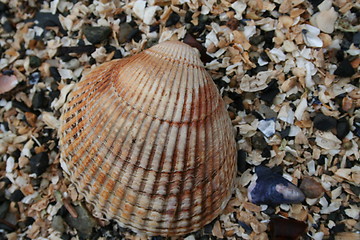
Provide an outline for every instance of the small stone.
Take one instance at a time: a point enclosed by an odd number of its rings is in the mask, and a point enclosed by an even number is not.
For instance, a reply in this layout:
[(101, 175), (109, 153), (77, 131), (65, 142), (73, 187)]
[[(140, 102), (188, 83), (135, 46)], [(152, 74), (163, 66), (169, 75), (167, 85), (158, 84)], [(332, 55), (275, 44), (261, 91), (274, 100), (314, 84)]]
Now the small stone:
[(133, 27), (128, 23), (122, 23), (121, 25), (120, 23), (119, 38), (119, 43), (122, 43), (120, 44), (127, 42), (128, 37), (131, 32), (133, 31)]
[(322, 196), (324, 192), (324, 189), (320, 183), (314, 179), (310, 177), (305, 177), (302, 181), (300, 185), (300, 188), (307, 198), (318, 198)]
[(305, 234), (307, 228), (307, 224), (303, 222), (295, 220), (296, 219), (288, 219), (282, 218), (276, 217), (278, 218), (271, 218), (269, 225), (270, 227), (270, 239), (287, 239), (292, 240), (299, 239), (299, 237)]
[(56, 67), (53, 66), (49, 68), (50, 72), (50, 74), (54, 79), (55, 81), (59, 82), (61, 80), (61, 76), (58, 71)]
[(47, 153), (45, 152), (41, 152), (41, 153), (34, 155), (30, 158), (30, 164), (31, 172), (37, 174), (35, 175), (39, 176), (46, 171), (46, 170), (49, 165), (49, 158)]
[(29, 59), (29, 64), (31, 68), (36, 68), (40, 66), (41, 65), (41, 61), (40, 58), (39, 58), (36, 56), (30, 56)]
[(352, 42), (353, 42), (355, 46), (359, 48), (360, 46), (360, 32), (358, 32), (354, 34), (353, 37)]
[(82, 205), (80, 205), (74, 207), (78, 215), (76, 219), (69, 214), (67, 214), (64, 219), (67, 224), (71, 227), (76, 229), (77, 230), (80, 237), (81, 238), (87, 239), (91, 236), (93, 229), (96, 225), (96, 221)]
[(339, 65), (335, 71), (334, 74), (341, 77), (350, 77), (354, 75), (355, 73), (355, 71), (352, 66), (349, 60), (345, 59), (339, 64)]
[(177, 13), (173, 12), (172, 12), (167, 20), (165, 25), (166, 27), (170, 27), (170, 26), (174, 25), (179, 22), (180, 18), (180, 17)]
[(87, 40), (93, 44), (97, 44), (107, 39), (111, 32), (111, 28), (106, 26), (100, 26), (96, 27), (90, 26), (85, 26), (84, 29), (84, 34)]
[(246, 171), (249, 167), (249, 165), (246, 161), (247, 154), (244, 150), (240, 150), (238, 151), (237, 160), (237, 170), (242, 173)]
[(342, 139), (349, 133), (350, 129), (350, 125), (347, 119), (346, 118), (342, 118), (338, 120), (337, 119), (336, 132), (337, 130), (336, 135), (340, 140)]
[(32, 106), (34, 109), (38, 109), (43, 107), (44, 105), (44, 103), (45, 95), (43, 91), (39, 91), (41, 92), (35, 92), (35, 93), (32, 100)]
[(268, 85), (260, 94), (260, 99), (263, 100), (268, 103), (271, 104), (276, 96), (280, 91), (278, 87), (277, 80), (273, 79)]
[(61, 33), (65, 34), (66, 32), (63, 28), (61, 24), (59, 19), (58, 14), (53, 14), (49, 12), (39, 12), (41, 11), (37, 12), (34, 18), (27, 21), (30, 22), (36, 22), (36, 25), (44, 29), (47, 27), (59, 27), (59, 29), (61, 32)]
[(9, 200), (13, 202), (18, 202), (22, 200), (25, 196), (24, 195), (20, 189), (15, 190), (10, 196), (10, 199)]
[(64, 222), (61, 216), (57, 215), (53, 217), (52, 224), (52, 228), (55, 230), (61, 232), (59, 233), (63, 233), (65, 230)]
[(4, 28), (5, 32), (10, 33), (14, 31), (15, 29), (13, 25), (10, 21), (5, 21), (3, 25), (3, 30)]
[(327, 131), (335, 128), (337, 123), (336, 119), (332, 117), (324, 115), (325, 114), (319, 113), (318, 113), (315, 117), (313, 121), (314, 125), (315, 128), (322, 131)]
[(0, 205), (0, 218), (3, 219), (4, 219), (9, 209), (10, 205), (10, 201), (9, 201), (5, 199)]

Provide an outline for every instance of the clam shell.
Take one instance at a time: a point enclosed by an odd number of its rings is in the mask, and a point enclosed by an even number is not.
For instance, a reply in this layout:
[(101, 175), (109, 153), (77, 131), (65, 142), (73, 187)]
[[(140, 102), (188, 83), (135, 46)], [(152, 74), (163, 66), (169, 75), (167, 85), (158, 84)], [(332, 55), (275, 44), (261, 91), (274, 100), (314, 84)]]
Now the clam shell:
[(61, 158), (63, 168), (79, 192), (94, 206), (95, 210), (104, 214), (106, 218), (117, 220), (121, 226), (126, 226), (137, 232), (143, 232), (149, 235), (176, 236), (198, 230), (218, 216), (224, 208), (231, 195), (236, 173), (236, 149), (232, 126), (223, 102), (213, 81), (203, 67), (196, 50), (180, 42), (164, 42), (131, 57), (106, 63), (94, 69), (78, 84), (69, 96), (61, 117), (62, 125), (60, 130)]

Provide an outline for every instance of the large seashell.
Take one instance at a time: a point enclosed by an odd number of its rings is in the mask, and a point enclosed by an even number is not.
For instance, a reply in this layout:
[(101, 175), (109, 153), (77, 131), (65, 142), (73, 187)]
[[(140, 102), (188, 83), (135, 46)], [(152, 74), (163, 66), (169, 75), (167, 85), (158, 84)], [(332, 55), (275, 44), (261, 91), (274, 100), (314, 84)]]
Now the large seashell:
[(172, 236), (185, 234), (199, 229), (211, 221), (221, 213), (230, 198), (236, 173), (236, 149), (232, 126), (223, 102), (213, 81), (203, 67), (196, 51), (190, 47), (180, 42), (165, 42), (131, 57), (106, 63), (94, 69), (78, 84), (70, 95), (61, 118), (61, 156), (62, 166), (77, 189), (94, 208), (108, 218), (117, 220), (120, 224), (138, 232), (144, 232), (148, 235), (157, 235)]

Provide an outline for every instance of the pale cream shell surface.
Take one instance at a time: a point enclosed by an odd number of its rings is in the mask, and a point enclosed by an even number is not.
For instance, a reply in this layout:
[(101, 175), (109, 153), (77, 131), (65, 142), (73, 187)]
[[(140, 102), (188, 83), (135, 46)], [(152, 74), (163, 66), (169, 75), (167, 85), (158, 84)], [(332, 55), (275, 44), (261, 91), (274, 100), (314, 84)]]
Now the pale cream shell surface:
[(149, 235), (177, 236), (198, 230), (218, 216), (224, 208), (232, 193), (236, 171), (236, 149), (232, 125), (223, 102), (213, 81), (204, 68), (195, 50), (181, 42), (164, 42), (131, 57), (103, 64), (93, 70), (80, 82), (69, 96), (61, 117), (62, 122), (60, 142), (61, 146), (61, 160), (66, 166), (66, 171), (71, 181), (90, 204), (107, 218), (117, 220), (121, 225)]

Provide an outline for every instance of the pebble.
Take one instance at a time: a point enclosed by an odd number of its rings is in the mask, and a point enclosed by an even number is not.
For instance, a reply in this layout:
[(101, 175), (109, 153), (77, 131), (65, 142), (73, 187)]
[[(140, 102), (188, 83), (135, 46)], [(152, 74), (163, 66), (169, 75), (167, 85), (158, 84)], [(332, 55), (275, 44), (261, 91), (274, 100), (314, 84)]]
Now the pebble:
[(319, 130), (323, 131), (327, 131), (336, 128), (337, 122), (338, 121), (334, 118), (329, 116), (327, 116), (321, 113), (318, 113), (313, 120), (314, 127)]
[(119, 43), (121, 44), (127, 42), (128, 36), (131, 32), (132, 32), (133, 28), (129, 23), (122, 23), (121, 25), (120, 23), (119, 38)]
[(66, 34), (66, 32), (63, 28), (59, 20), (58, 14), (53, 14), (49, 12), (37, 12), (34, 18), (27, 21), (30, 22), (36, 22), (36, 25), (44, 29), (49, 26), (52, 27), (58, 27), (61, 33)]
[(31, 68), (36, 68), (40, 66), (41, 65), (41, 61), (40, 58), (39, 58), (36, 56), (30, 56), (29, 59), (29, 64)]
[(353, 35), (352, 43), (353, 42), (355, 46), (359, 48), (360, 46), (360, 31), (356, 33)]
[(32, 100), (32, 106), (34, 109), (38, 109), (42, 108), (45, 104), (44, 105), (45, 101), (44, 103), (45, 97), (45, 93), (42, 91), (38, 91), (40, 92), (35, 92), (35, 93)]
[(305, 234), (307, 228), (307, 224), (303, 222), (295, 220), (296, 219), (288, 219), (277, 217), (275, 218), (271, 218), (270, 221), (269, 225), (270, 227), (270, 231), (269, 235), (270, 239), (280, 239), (295, 240), (299, 239), (299, 237)]
[(5, 32), (10, 33), (14, 31), (15, 29), (13, 25), (10, 21), (5, 21), (3, 25), (3, 30), (4, 28)]
[(84, 34), (87, 40), (93, 44), (97, 44), (107, 39), (111, 32), (111, 28), (106, 26), (100, 26), (96, 27), (92, 26), (85, 26), (83, 30), (84, 32)]
[(54, 79), (55, 81), (59, 82), (61, 80), (61, 76), (58, 71), (57, 68), (57, 67), (52, 66), (49, 68), (50, 74)]
[(248, 188), (248, 197), (251, 202), (257, 204), (277, 205), (284, 204), (297, 203), (301, 203), (305, 198), (304, 194), (293, 184), (284, 178), (278, 173), (267, 167), (259, 165), (255, 168), (255, 172), (257, 176), (257, 179), (252, 181)]
[(18, 202), (22, 200), (25, 196), (24, 195), (20, 189), (15, 190), (10, 196), (10, 199), (9, 200), (13, 202)]
[(271, 104), (276, 96), (280, 91), (278, 87), (277, 80), (273, 79), (268, 85), (260, 94), (260, 99), (263, 100), (268, 103)]
[(49, 158), (47, 153), (45, 152), (41, 152), (41, 153), (34, 155), (30, 158), (30, 162), (31, 172), (37, 174), (35, 175), (39, 176), (46, 171), (46, 170), (49, 165)]
[(342, 118), (337, 120), (336, 131), (336, 135), (340, 140), (342, 139), (349, 133), (350, 129), (350, 125), (347, 119), (346, 118)]
[(10, 205), (10, 201), (7, 200), (3, 198), (4, 201), (0, 204), (0, 217), (1, 219), (5, 218), (6, 215), (9, 209)]
[(66, 55), (70, 53), (75, 53), (79, 54), (84, 53), (90, 54), (94, 52), (96, 49), (97, 48), (93, 45), (78, 45), (80, 46), (66, 47), (63, 46), (58, 49), (58, 53), (61, 57), (61, 55)]
[(64, 222), (61, 216), (57, 215), (53, 217), (52, 224), (52, 228), (55, 230), (61, 232), (59, 233), (63, 233), (65, 230)]
[(165, 24), (165, 27), (169, 27), (173, 25), (174, 25), (179, 22), (180, 18), (180, 17), (177, 13), (173, 12), (172, 12), (167, 20)]
[(67, 224), (71, 227), (76, 229), (77, 230), (80, 237), (86, 239), (90, 238), (91, 235), (94, 227), (97, 225), (95, 220), (87, 210), (81, 205), (74, 207), (78, 215), (77, 219), (73, 217), (69, 214), (66, 215), (64, 219)]
[(300, 185), (300, 188), (307, 198), (318, 198), (322, 196), (324, 192), (324, 189), (320, 183), (313, 178), (311, 177), (304, 177)]
[(237, 170), (242, 173), (246, 171), (249, 167), (249, 165), (246, 161), (247, 154), (246, 151), (242, 150), (239, 150), (237, 156)]
[(265, 139), (264, 138), (263, 134), (262, 134), (259, 132), (258, 132), (253, 136), (252, 135), (251, 140), (253, 148), (256, 149), (261, 150), (261, 151), (265, 149), (267, 145), (267, 143)]
[(354, 75), (355, 73), (355, 71), (351, 64), (349, 60), (345, 59), (339, 64), (339, 65), (335, 71), (334, 74), (341, 77), (350, 77)]

